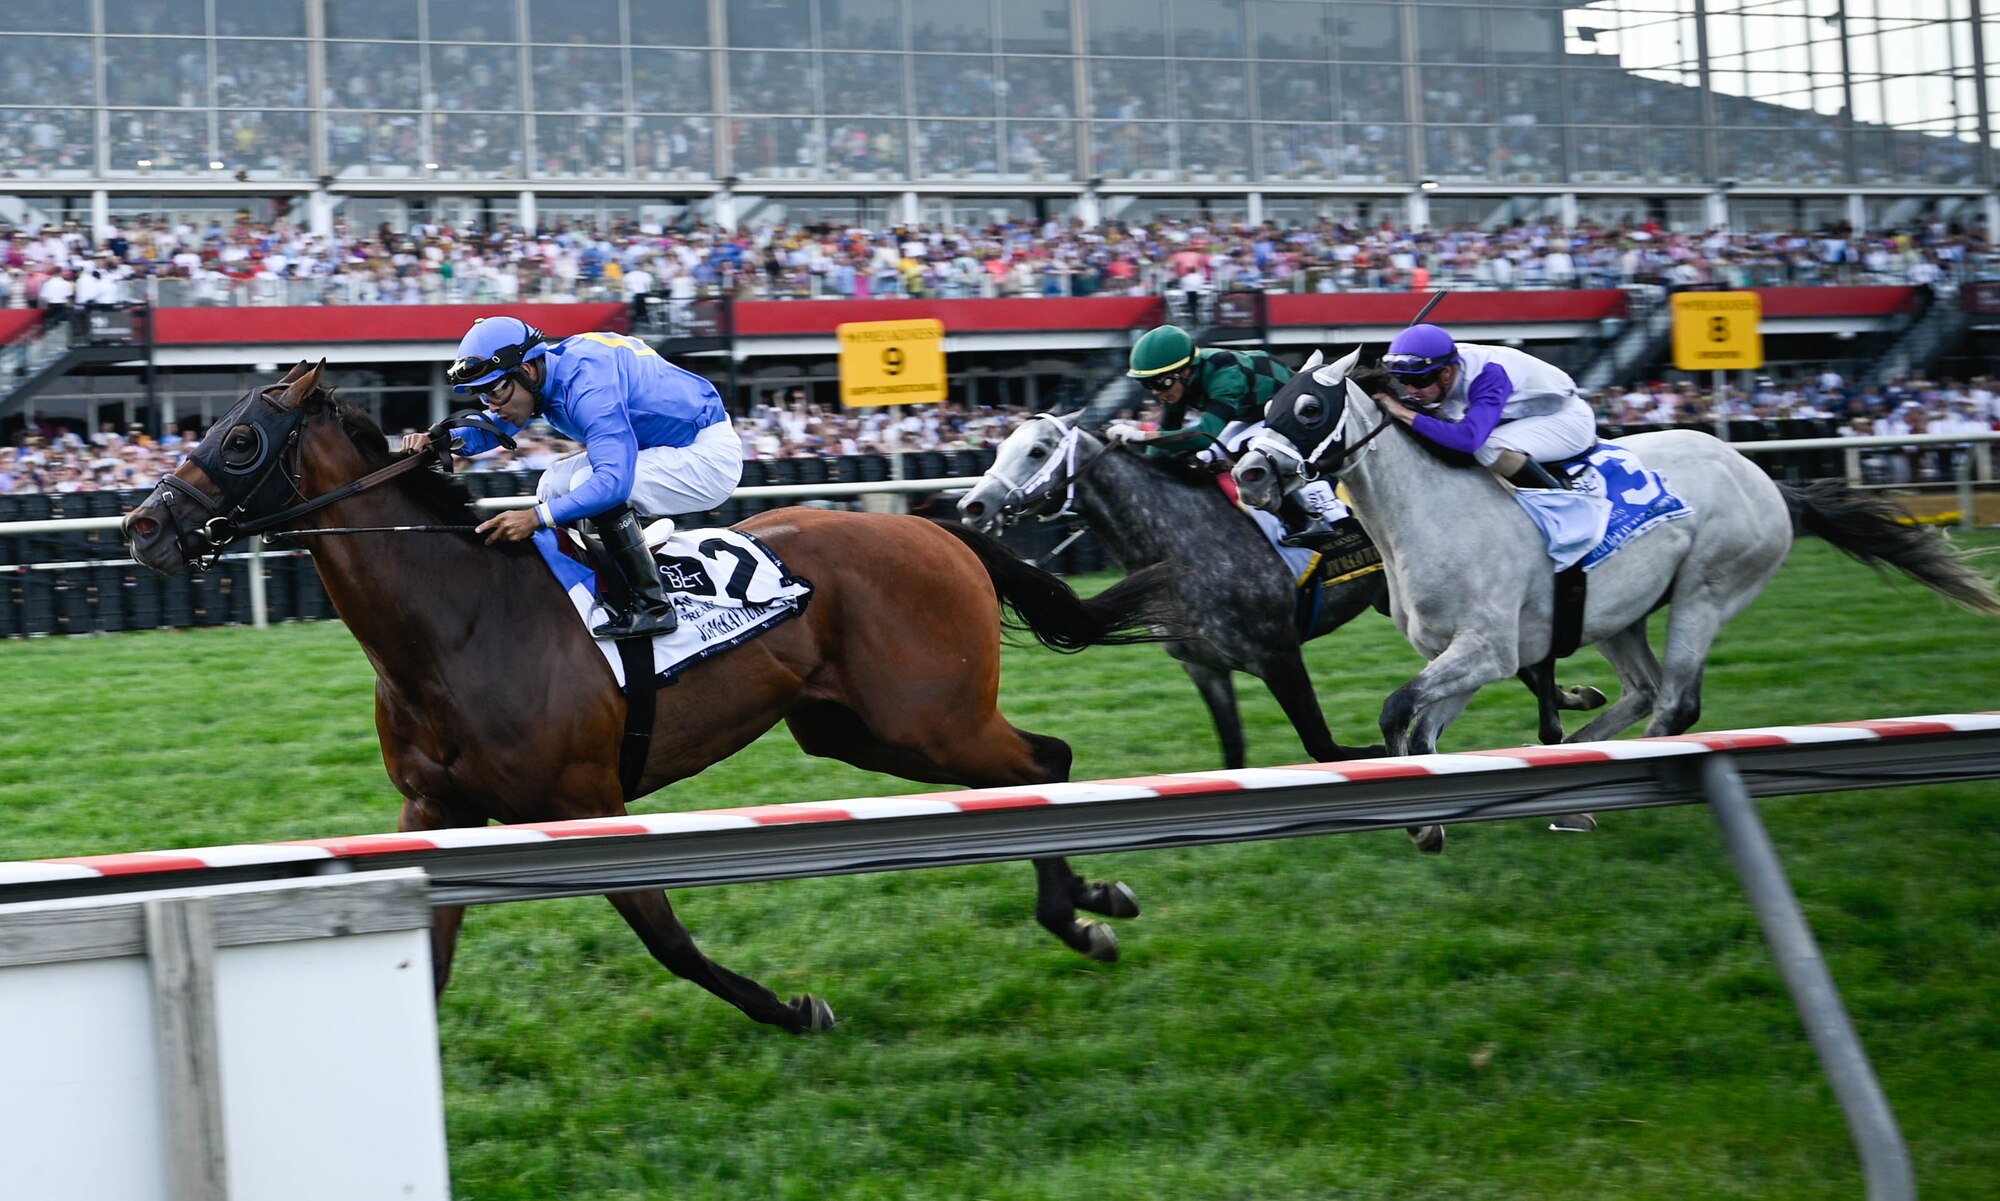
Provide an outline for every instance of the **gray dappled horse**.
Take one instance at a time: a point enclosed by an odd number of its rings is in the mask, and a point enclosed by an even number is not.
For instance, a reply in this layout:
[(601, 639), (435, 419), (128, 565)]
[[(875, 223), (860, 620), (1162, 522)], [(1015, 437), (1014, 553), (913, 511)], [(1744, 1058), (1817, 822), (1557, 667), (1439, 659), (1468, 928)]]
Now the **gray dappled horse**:
[[(1329, 732), (1301, 653), (1301, 643), (1337, 629), (1370, 607), (1386, 607), (1381, 571), (1327, 586), (1304, 638), (1294, 624), (1295, 589), (1291, 571), (1255, 524), (1207, 477), (1191, 477), (1157, 457), (1107, 445), (1077, 422), (1079, 415), (1038, 415), (1023, 421), (1004, 441), (989, 472), (958, 502), (962, 520), (989, 533), (1026, 514), (1071, 506), (1091, 529), (1114, 562), (1128, 572), (1171, 560), (1182, 568), (1173, 592), (1185, 614), (1187, 636), (1165, 645), (1191, 678), (1214, 720), (1227, 768), (1245, 765), (1245, 748), (1232, 673), (1244, 671), (1264, 681), (1315, 760), (1327, 761), (1380, 751), (1340, 748)], [(1605, 701), (1597, 689), (1570, 689), (1556, 699), (1565, 708), (1591, 708)]]
[[(1356, 510), (1385, 557), (1394, 621), (1429, 665), (1385, 701), (1380, 723), (1391, 754), (1428, 753), (1479, 688), (1549, 656), (1554, 600), (1552, 565), (1537, 527), (1489, 470), (1449, 466), (1429, 453), (1352, 378), (1359, 349), (1329, 365), (1317, 353), (1269, 403), (1267, 437), (1234, 469), (1244, 500), (1264, 507), (1276, 503), (1280, 473), (1315, 470), (1336, 475), (1353, 494)], [(1744, 610), (1782, 566), (1796, 533), (1816, 535), (1865, 564), (1896, 569), (1972, 612), (2000, 615), (2000, 595), (1940, 535), (1900, 521), (1902, 509), (1829, 480), (1798, 487), (1775, 482), (1745, 456), (1705, 432), (1669, 429), (1614, 440), (1662, 475), (1693, 512), (1648, 530), (1591, 571), (1581, 644), (1597, 646), (1619, 674), (1621, 696), (1570, 740), (1606, 739), (1649, 717), (1648, 736), (1681, 734), (1698, 720), (1704, 662), (1722, 626)], [(1647, 616), (1668, 605), (1664, 661), (1656, 659), (1647, 639)]]

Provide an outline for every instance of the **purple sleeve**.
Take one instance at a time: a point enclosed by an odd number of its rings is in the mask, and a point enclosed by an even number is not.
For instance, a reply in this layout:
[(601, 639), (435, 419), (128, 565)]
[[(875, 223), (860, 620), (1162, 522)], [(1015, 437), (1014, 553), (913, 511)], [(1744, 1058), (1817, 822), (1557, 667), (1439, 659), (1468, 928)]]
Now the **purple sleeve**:
[(1489, 363), (1468, 386), (1468, 406), (1464, 418), (1458, 421), (1444, 421), (1419, 413), (1412, 419), (1411, 428), (1429, 440), (1448, 449), (1471, 453), (1482, 447), (1498, 423), (1505, 404), (1514, 391), (1511, 379), (1498, 363)]

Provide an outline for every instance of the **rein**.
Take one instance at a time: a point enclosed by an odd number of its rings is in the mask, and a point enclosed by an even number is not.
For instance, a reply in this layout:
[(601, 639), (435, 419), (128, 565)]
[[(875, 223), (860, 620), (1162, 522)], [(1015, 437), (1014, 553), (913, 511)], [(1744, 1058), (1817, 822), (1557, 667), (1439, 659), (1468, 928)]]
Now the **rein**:
[[(487, 430), (511, 449), (515, 441), (478, 412), (469, 410), (446, 417), (430, 429), (430, 442), (424, 450), (408, 455), (332, 491), (241, 523), (228, 513), (216, 514), (184, 539), (198, 542), (198, 550), (189, 560), (198, 569), (213, 567), (224, 548), (243, 537), (260, 534), (328, 507), (434, 462), (448, 474), (450, 470), (450, 429), (467, 427)], [(406, 526), (357, 527), (325, 527), (278, 532), (273, 539), (315, 536), (397, 532), (466, 534), (476, 532), (475, 524), (425, 524)], [(287, 435), (285, 448), (271, 465), (287, 480), (294, 495), (298, 495), (297, 468), (285, 469), (284, 455), (297, 449), (299, 431), (296, 427)], [(213, 502), (170, 476), (162, 481), (173, 492), (185, 493), (213, 512)], [(245, 505), (240, 503), (231, 512), (240, 511)]]
[(1337, 473), (1372, 441), (1397, 422), (1385, 412), (1378, 412), (1381, 419), (1378, 425), (1354, 444), (1340, 446), (1335, 454), (1328, 448), (1339, 441), (1347, 420), (1352, 413), (1352, 406), (1347, 406), (1332, 433), (1301, 462), (1299, 474), (1302, 479), (1315, 480), (1329, 473)]

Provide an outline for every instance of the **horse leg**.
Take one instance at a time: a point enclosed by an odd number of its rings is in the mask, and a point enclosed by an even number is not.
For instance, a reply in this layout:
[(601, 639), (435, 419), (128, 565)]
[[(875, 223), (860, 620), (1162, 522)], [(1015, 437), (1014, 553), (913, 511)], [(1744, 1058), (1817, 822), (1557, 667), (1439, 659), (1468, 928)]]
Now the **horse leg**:
[(1727, 616), (1713, 604), (1677, 604), (1669, 615), (1666, 633), (1666, 645), (1658, 700), (1647, 729), (1647, 736), (1682, 734), (1698, 720), (1701, 707), (1701, 690), (1706, 658)]
[(1228, 670), (1181, 659), (1181, 665), (1197, 689), (1209, 712), (1220, 741), (1225, 768), (1238, 769), (1246, 765), (1246, 747), (1232, 675)]
[(1576, 742), (1601, 740), (1613, 737), (1653, 712), (1660, 681), (1660, 668), (1647, 640), (1646, 625), (1644, 619), (1598, 642), (1597, 648), (1611, 664), (1619, 677), (1620, 694), (1617, 700), (1581, 729), (1570, 735), (1568, 741)]
[(1557, 709), (1567, 711), (1589, 711), (1599, 709), (1606, 704), (1608, 699), (1603, 691), (1593, 686), (1556, 686), (1555, 691), (1555, 700)]
[[(832, 702), (816, 702), (794, 711), (786, 720), (797, 742), (807, 753), (914, 780), (982, 787), (1002, 787), (1067, 781), (1072, 760), (1071, 748), (1059, 739), (1014, 729), (995, 709), (970, 733), (952, 723), (923, 730), (928, 739), (889, 740), (870, 728), (856, 711)], [(1076, 918), (1078, 907), (1108, 917), (1134, 917), (1141, 911), (1135, 895), (1123, 882), (1091, 882), (1074, 872), (1065, 858), (1035, 859), (1038, 885), (1036, 913), (1037, 921), (1078, 953), (1103, 962), (1115, 961), (1119, 954), (1116, 935), (1104, 924)]]
[(826, 1003), (807, 993), (785, 1002), (767, 988), (708, 959), (695, 944), (693, 938), (677, 918), (663, 891), (611, 894), (609, 900), (658, 961), (676, 975), (697, 984), (735, 1006), (752, 1019), (796, 1032), (829, 1030), (835, 1026), (835, 1015)]
[[(464, 906), (434, 908), (432, 912), (431, 939), (434, 995), (441, 997), (448, 981), (464, 917)], [(398, 830), (404, 832), (484, 826), (485, 818), (470, 814), (456, 813), (427, 798), (409, 798), (404, 801), (398, 820)]]
[[(1425, 669), (1386, 700), (1379, 722), (1391, 755), (1434, 753), (1440, 734), (1464, 709), (1481, 686), (1519, 670), (1482, 639), (1460, 633)], [(1427, 853), (1440, 853), (1446, 842), (1445, 829), (1437, 824), (1407, 828), (1418, 849)]]
[(1543, 746), (1558, 743), (1565, 737), (1561, 720), (1552, 660), (1545, 660), (1539, 663), (1522, 667), (1516, 675), (1529, 689), (1537, 701), (1538, 715), (1538, 736)]
[(1264, 665), (1262, 679), (1299, 735), (1307, 752), (1315, 761), (1328, 762), (1352, 758), (1372, 757), (1382, 753), (1382, 747), (1343, 749), (1334, 739), (1327, 725), (1308, 671), (1300, 652), (1273, 655)]

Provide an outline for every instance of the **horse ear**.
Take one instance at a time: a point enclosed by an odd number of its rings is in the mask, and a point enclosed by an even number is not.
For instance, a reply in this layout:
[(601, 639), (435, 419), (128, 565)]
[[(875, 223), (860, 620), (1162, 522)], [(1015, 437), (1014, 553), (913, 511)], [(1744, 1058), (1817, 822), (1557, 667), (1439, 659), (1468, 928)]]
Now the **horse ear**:
[(1083, 415), (1084, 409), (1078, 409), (1070, 413), (1061, 415), (1049, 414), (1052, 418), (1067, 429), (1076, 427)]
[(290, 385), (308, 370), (308, 364), (302, 359), (278, 381), (279, 385)]
[(1323, 352), (1316, 348), (1300, 368), (1301, 373), (1312, 371), (1324, 362)]
[(1351, 375), (1358, 364), (1362, 348), (1357, 345), (1354, 350), (1333, 365), (1340, 373), (1344, 377)]
[(284, 378), (285, 392), (278, 402), (284, 408), (295, 408), (320, 389), (322, 377), (326, 364), (324, 359), (309, 369), (303, 362)]

